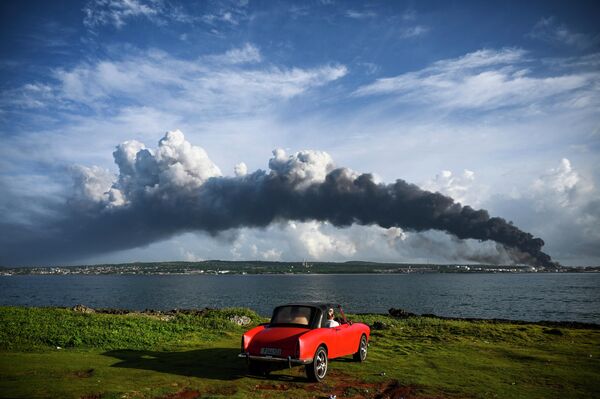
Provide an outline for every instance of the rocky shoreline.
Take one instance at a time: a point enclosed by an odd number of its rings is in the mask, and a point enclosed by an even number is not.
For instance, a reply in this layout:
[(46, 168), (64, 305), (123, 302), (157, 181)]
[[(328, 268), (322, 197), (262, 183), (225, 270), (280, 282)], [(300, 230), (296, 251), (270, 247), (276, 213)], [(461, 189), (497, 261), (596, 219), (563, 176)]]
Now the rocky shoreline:
[[(557, 328), (561, 327), (564, 328), (587, 329), (600, 330), (600, 324), (592, 323), (569, 321), (552, 321), (546, 320), (534, 321), (516, 320), (496, 318), (491, 319), (477, 318), (470, 318), (439, 316), (434, 314), (418, 314), (410, 312), (400, 308), (392, 308), (389, 309), (387, 314), (380, 314), (383, 316), (390, 316), (399, 319), (404, 319), (414, 317), (424, 317), (445, 320), (451, 320), (473, 322), (486, 322), (504, 324), (531, 325), (540, 325), (546, 327)], [(134, 310), (115, 308), (92, 308), (82, 304), (79, 304), (72, 307), (62, 307), (65, 309), (69, 309), (76, 312), (89, 314), (93, 313), (100, 314), (125, 315), (143, 315), (156, 317), (162, 320), (170, 320), (178, 315), (202, 316), (212, 310), (218, 310), (213, 308), (187, 309), (155, 310), (157, 309)], [(231, 322), (241, 325), (245, 325), (250, 324), (251, 320), (245, 316), (239, 316)], [(380, 322), (374, 324), (371, 328), (378, 329), (386, 329), (385, 323)], [(359, 315), (367, 313), (359, 313)]]

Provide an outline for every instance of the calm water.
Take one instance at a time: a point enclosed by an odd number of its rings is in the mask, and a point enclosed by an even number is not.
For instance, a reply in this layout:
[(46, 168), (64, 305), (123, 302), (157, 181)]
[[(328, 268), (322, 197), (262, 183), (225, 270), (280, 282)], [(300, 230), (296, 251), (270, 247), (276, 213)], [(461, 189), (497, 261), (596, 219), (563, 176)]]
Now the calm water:
[(141, 310), (147, 308), (160, 309), (243, 306), (252, 308), (264, 315), (269, 315), (275, 305), (288, 302), (323, 300), (342, 303), (348, 312), (386, 312), (391, 307), (399, 307), (417, 313), (432, 313), (445, 316), (516, 319), (527, 320), (568, 320), (600, 323), (600, 274), (395, 274), (391, 275), (204, 275), (136, 276), (0, 276), (0, 305), (71, 306), (80, 303), (93, 307), (115, 307)]

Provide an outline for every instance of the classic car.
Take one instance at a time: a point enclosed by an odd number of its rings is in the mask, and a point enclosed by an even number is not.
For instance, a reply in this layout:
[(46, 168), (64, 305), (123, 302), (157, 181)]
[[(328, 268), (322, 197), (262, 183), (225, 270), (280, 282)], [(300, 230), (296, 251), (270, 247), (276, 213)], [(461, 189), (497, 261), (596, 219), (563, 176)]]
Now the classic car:
[[(370, 328), (362, 323), (354, 323), (347, 319), (340, 305), (327, 303), (295, 303), (275, 307), (269, 323), (262, 324), (244, 333), (241, 340), (241, 352), (238, 356), (247, 360), (250, 374), (265, 374), (277, 368), (304, 365), (307, 376), (311, 381), (321, 382), (327, 374), (329, 360), (353, 354), (354, 361), (362, 362), (366, 360), (370, 333)], [(332, 317), (336, 322), (331, 322)]]

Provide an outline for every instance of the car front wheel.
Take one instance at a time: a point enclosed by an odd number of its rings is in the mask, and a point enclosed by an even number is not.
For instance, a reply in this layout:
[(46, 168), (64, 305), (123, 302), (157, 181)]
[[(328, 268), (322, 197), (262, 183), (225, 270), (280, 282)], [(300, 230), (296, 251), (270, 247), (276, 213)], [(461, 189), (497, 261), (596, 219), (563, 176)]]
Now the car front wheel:
[(319, 346), (316, 352), (312, 363), (307, 365), (306, 366), (306, 373), (308, 378), (312, 381), (317, 382), (321, 382), (325, 377), (327, 373), (328, 365), (328, 359), (327, 352), (324, 346)]

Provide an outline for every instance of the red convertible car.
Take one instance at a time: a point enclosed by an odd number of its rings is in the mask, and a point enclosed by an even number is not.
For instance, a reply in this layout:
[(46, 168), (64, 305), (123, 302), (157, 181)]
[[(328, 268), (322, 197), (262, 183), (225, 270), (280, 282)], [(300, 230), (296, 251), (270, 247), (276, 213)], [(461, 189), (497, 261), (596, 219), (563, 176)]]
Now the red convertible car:
[(327, 303), (299, 303), (279, 306), (274, 309), (272, 317), (269, 323), (262, 324), (248, 331), (242, 336), (240, 357), (247, 359), (249, 370), (252, 374), (266, 374), (279, 366), (305, 365), (307, 376), (310, 380), (320, 382), (326, 377), (328, 366), (328, 360), (353, 354), (354, 360), (361, 362), (366, 360), (370, 328), (362, 323), (353, 323), (347, 320), (340, 305), (334, 305)]

